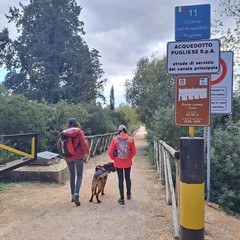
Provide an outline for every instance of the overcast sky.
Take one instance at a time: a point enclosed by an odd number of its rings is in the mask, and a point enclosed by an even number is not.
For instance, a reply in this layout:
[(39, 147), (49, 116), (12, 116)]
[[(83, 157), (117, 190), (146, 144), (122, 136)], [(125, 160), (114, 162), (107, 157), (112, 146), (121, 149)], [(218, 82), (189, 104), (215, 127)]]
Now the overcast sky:
[[(90, 49), (96, 48), (99, 51), (101, 56), (100, 60), (103, 69), (105, 73), (104, 77), (108, 79), (105, 89), (105, 96), (107, 99), (107, 104), (109, 104), (110, 87), (114, 86), (116, 106), (125, 100), (124, 84), (126, 79), (131, 79), (136, 67), (137, 63), (141, 57), (149, 57), (153, 54), (157, 54), (157, 56), (161, 57), (166, 54), (166, 46), (168, 41), (175, 41), (175, 6), (180, 6), (206, 4), (211, 4), (211, 22), (219, 18), (219, 0), (77, 0), (77, 3), (82, 6), (82, 11), (79, 19), (85, 23), (84, 29), (86, 33), (84, 38)], [(1, 0), (0, 5), (0, 32), (4, 27), (8, 27), (12, 38), (16, 34), (15, 27), (8, 25), (5, 16), (10, 6), (14, 6), (19, 7), (18, 2), (20, 1), (25, 5), (30, 2), (28, 0)], [(0, 68), (0, 82), (3, 78), (2, 70)]]

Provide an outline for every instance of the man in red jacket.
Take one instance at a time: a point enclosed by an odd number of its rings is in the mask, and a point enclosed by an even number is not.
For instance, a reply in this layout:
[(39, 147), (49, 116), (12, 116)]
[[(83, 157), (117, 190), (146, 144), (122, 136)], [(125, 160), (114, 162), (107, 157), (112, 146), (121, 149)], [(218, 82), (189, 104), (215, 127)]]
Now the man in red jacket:
[[(75, 151), (74, 155), (69, 157), (63, 157), (66, 161), (69, 170), (70, 176), (70, 185), (71, 189), (72, 199), (71, 201), (75, 203), (78, 206), (80, 206), (79, 195), (80, 189), (82, 182), (83, 170), (84, 158), (84, 154), (85, 154), (89, 155), (90, 153), (88, 144), (86, 140), (83, 132), (79, 126), (75, 118), (70, 118), (67, 125), (66, 130), (61, 131), (68, 137), (72, 137), (73, 141), (73, 144)], [(57, 146), (60, 150), (61, 142), (60, 144), (61, 138), (61, 136), (58, 141)], [(75, 176), (75, 170), (76, 171), (77, 179)]]
[(130, 175), (132, 163), (132, 159), (135, 155), (136, 153), (136, 149), (135, 145), (134, 138), (128, 135), (126, 127), (124, 125), (120, 125), (118, 129), (118, 135), (112, 139), (108, 152), (109, 156), (113, 161), (114, 159), (114, 165), (116, 168), (118, 176), (118, 183), (120, 195), (120, 199), (118, 201), (121, 205), (125, 205), (124, 198), (124, 174), (125, 176), (126, 185), (127, 191), (127, 199), (130, 200), (131, 198), (131, 179)]

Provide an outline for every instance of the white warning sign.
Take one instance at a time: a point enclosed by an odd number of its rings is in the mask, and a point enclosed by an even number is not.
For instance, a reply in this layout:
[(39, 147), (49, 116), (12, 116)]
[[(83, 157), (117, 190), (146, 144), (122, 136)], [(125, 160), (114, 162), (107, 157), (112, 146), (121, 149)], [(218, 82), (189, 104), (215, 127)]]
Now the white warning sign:
[(227, 51), (226, 52), (222, 51), (220, 57), (221, 55), (220, 62), (220, 72), (217, 74), (212, 74), (211, 77), (211, 113), (218, 114), (230, 114), (232, 111), (232, 104), (233, 82), (233, 52)]

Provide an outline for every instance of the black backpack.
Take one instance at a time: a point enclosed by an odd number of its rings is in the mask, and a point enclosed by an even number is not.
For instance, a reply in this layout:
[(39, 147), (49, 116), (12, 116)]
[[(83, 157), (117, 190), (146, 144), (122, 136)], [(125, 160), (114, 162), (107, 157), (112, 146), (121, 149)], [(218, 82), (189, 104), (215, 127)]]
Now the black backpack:
[(63, 156), (66, 157), (70, 157), (74, 155), (75, 153), (75, 149), (73, 144), (73, 140), (72, 138), (67, 136), (63, 134), (60, 137), (60, 150)]

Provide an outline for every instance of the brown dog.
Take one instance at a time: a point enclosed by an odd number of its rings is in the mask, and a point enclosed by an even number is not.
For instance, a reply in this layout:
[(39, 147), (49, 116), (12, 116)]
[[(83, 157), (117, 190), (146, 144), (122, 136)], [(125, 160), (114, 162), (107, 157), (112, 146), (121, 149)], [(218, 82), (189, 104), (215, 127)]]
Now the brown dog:
[(97, 201), (97, 203), (101, 203), (101, 201), (99, 199), (99, 194), (104, 195), (104, 190), (108, 176), (109, 173), (111, 172), (115, 172), (116, 170), (112, 162), (108, 162), (110, 163), (105, 164), (102, 166), (100, 165), (96, 166), (95, 171), (92, 182), (92, 186), (91, 191), (92, 189), (92, 194), (90, 199), (89, 202), (93, 202), (92, 201), (95, 194)]

